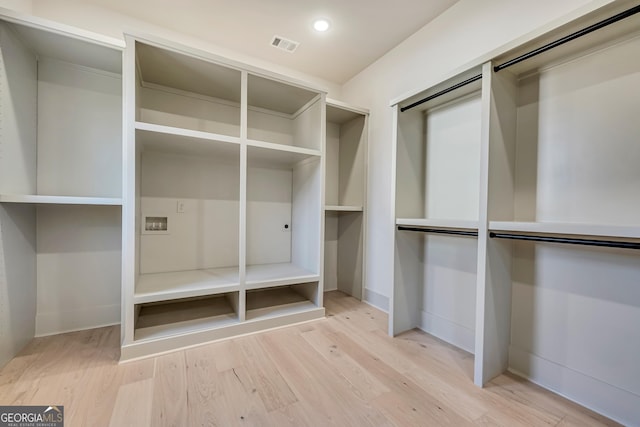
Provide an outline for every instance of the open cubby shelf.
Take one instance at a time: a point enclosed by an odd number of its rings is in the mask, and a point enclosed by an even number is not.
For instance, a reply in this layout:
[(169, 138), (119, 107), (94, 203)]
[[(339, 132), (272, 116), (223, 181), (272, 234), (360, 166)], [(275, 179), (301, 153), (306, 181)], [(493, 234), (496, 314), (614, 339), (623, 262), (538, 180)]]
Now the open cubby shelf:
[(246, 306), (247, 310), (246, 317), (247, 321), (255, 321), (263, 319), (294, 314), (317, 309), (317, 304), (313, 302), (317, 297), (317, 282), (315, 283), (308, 283), (264, 289), (257, 289), (247, 292), (246, 297)]
[[(129, 97), (126, 114), (130, 131), (125, 198), (127, 229), (128, 270), (123, 282), (124, 302), (122, 359), (127, 359), (323, 316), (320, 266), (323, 211), (323, 161), (324, 151), (322, 118), (325, 107), (325, 93), (307, 85), (164, 40), (127, 36), (126, 71)], [(289, 302), (281, 291), (267, 292), (272, 288), (286, 286), (296, 295), (304, 295), (304, 301)], [(247, 311), (244, 303), (256, 304), (256, 294), (261, 296), (260, 308)], [(260, 288), (262, 293), (246, 295)]]
[(137, 306), (138, 314), (135, 326), (135, 334), (134, 339), (138, 341), (159, 339), (170, 336), (193, 332), (204, 329), (220, 328), (238, 323), (238, 314), (232, 303), (233, 299), (237, 300), (238, 292), (232, 294), (218, 295), (211, 297), (190, 299), (160, 303), (144, 304)]

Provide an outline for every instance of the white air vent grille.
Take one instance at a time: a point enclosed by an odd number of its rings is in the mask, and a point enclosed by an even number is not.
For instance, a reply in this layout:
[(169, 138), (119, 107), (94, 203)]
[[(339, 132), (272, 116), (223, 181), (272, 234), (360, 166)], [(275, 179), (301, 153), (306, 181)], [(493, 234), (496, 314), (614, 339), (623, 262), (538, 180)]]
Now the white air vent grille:
[(275, 35), (272, 40), (271, 43), (272, 46), (286, 51), (291, 53), (295, 51), (299, 45), (299, 43), (292, 40)]

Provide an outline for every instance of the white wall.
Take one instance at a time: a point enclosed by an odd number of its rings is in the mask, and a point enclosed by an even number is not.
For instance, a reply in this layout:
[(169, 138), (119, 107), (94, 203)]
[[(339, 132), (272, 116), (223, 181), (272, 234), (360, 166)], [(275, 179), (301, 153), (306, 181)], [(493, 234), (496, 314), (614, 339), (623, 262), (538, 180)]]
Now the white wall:
[[(328, 91), (329, 96), (336, 98), (340, 91), (340, 85), (270, 62), (261, 60), (206, 42), (194, 37), (179, 33), (97, 6), (76, 0), (32, 0), (33, 6), (31, 12), (37, 16), (123, 40), (122, 32), (129, 32), (149, 34), (217, 54), (241, 62), (312, 83)], [(0, 6), (6, 3), (8, 8), (17, 9), (17, 7), (11, 7), (13, 3), (20, 3), (20, 1), (0, 0)]]
[(31, 14), (33, 11), (33, 4), (32, 0), (0, 0), (0, 7), (15, 10), (23, 13), (27, 13)]
[(527, 0), (462, 0), (439, 17), (424, 27), (345, 84), (342, 89), (342, 100), (370, 108), (368, 200), (367, 279), (365, 298), (371, 303), (387, 310), (392, 285), (394, 207), (391, 170), (392, 110), (389, 106), (390, 101), (406, 93), (427, 88), (455, 70), (480, 63), (484, 58), (490, 58), (495, 50), (503, 50), (505, 46), (552, 22), (560, 24), (568, 19), (568, 15), (577, 16), (612, 0), (565, 0), (561, 2), (554, 0), (539, 0), (534, 2)]

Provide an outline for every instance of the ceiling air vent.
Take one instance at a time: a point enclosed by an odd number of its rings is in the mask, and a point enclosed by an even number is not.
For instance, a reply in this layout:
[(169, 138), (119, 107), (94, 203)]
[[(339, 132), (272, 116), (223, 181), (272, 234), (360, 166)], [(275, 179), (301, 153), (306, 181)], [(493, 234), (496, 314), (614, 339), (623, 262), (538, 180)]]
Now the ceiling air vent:
[(299, 43), (276, 35), (272, 38), (271, 44), (272, 46), (286, 51), (290, 53), (294, 52), (299, 45)]

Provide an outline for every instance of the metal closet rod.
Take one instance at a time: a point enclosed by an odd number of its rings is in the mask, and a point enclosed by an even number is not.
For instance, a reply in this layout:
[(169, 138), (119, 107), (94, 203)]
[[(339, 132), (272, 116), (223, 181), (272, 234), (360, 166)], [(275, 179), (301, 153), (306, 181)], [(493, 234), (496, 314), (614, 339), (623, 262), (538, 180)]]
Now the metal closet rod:
[(636, 14), (640, 12), (640, 5), (639, 5), (582, 29), (531, 51), (494, 67), (494, 71), (497, 72), (545, 52), (573, 40), (605, 27), (619, 21)]
[(401, 107), (400, 110), (402, 112), (406, 111), (424, 103), (443, 95), (481, 79), (483, 74), (479, 74), (468, 79), (462, 82), (456, 84), (450, 87), (440, 91), (432, 95), (428, 96), (409, 105), (404, 107)]
[(397, 231), (410, 231), (440, 234), (455, 235), (478, 237), (478, 231), (451, 230), (443, 229), (424, 228), (401, 226), (397, 226)]
[(606, 247), (630, 249), (640, 249), (640, 243), (618, 241), (600, 240), (586, 239), (568, 238), (544, 236), (525, 235), (505, 233), (500, 233), (490, 232), (489, 235), (492, 238), (519, 240), (532, 241), (539, 242), (556, 243), (591, 246)]

